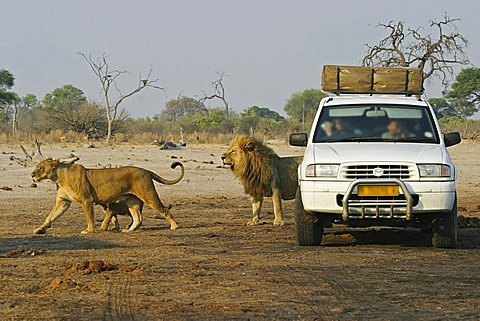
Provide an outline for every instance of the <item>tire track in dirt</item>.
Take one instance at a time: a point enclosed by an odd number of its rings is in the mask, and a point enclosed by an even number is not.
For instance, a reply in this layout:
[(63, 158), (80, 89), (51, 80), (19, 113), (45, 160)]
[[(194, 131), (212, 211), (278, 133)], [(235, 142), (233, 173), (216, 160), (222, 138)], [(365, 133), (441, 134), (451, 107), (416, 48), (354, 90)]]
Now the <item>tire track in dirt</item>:
[[(317, 287), (311, 285), (318, 285), (324, 278), (312, 277), (319, 274), (317, 269), (306, 267), (301, 269), (288, 265), (283, 265), (283, 266), (276, 268), (276, 274), (282, 277), (286, 283), (290, 285), (290, 289), (296, 293), (292, 296), (300, 299), (296, 300), (289, 300), (294, 304), (306, 306), (311, 313), (313, 320), (340, 320), (334, 316), (334, 312), (330, 310), (328, 301), (314, 293)], [(315, 283), (309, 282), (315, 280)]]
[(344, 266), (335, 266), (333, 267), (324, 267), (322, 272), (325, 276), (324, 280), (330, 285), (333, 290), (336, 297), (347, 307), (346, 316), (358, 317), (360, 316), (374, 319), (377, 318), (383, 318), (388, 315), (389, 320), (407, 320), (414, 319), (418, 316), (412, 313), (404, 311), (399, 311), (399, 307), (390, 303), (384, 298), (372, 293), (372, 288), (373, 284), (362, 281), (362, 274), (355, 277)]
[[(314, 293), (319, 290), (319, 285), (323, 282), (316, 276), (319, 274), (316, 268), (305, 267), (297, 268), (290, 265), (286, 264), (279, 266), (272, 266), (270, 271), (283, 282), (289, 286), (288, 295), (284, 294), (280, 296), (289, 304), (294, 304), (305, 309), (300, 312), (300, 320), (340, 320), (329, 308), (328, 301)], [(219, 234), (218, 243), (221, 252), (228, 253), (249, 250), (253, 245), (248, 242), (239, 244), (238, 239), (244, 239), (245, 230), (241, 229), (248, 229), (249, 233), (263, 233), (258, 227), (255, 231), (255, 227), (241, 226), (236, 228), (228, 227), (224, 228)]]
[(131, 278), (124, 277), (119, 280), (116, 278), (112, 278), (107, 297), (107, 305), (105, 313), (104, 321), (135, 321), (135, 316), (132, 310), (132, 297), (130, 289)]

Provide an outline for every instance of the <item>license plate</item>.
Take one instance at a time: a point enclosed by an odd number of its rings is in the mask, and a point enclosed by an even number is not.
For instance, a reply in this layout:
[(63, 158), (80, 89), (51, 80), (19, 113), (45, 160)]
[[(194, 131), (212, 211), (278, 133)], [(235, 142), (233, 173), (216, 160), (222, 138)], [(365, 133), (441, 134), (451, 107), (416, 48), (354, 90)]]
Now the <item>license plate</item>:
[(357, 191), (358, 196), (398, 196), (399, 194), (399, 186), (397, 185), (359, 185), (358, 188), (358, 193)]

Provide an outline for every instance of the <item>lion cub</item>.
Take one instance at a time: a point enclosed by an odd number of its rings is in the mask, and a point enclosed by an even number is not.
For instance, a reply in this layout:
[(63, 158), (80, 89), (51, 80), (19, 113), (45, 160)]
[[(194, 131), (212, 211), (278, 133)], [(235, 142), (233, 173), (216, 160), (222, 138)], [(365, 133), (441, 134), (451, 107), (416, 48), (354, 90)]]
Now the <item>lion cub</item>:
[[(132, 226), (133, 222), (133, 217), (136, 215), (141, 215), (143, 208), (144, 203), (139, 199), (133, 195), (125, 201), (109, 203), (110, 204), (100, 204), (102, 207), (105, 214), (104, 220), (102, 222), (101, 226), (101, 230), (107, 231), (111, 221), (114, 225), (113, 231), (120, 231), (120, 226), (118, 220), (117, 215), (128, 215), (131, 220), (129, 224), (125, 227), (124, 231), (126, 231)], [(132, 215), (131, 211), (134, 211), (136, 214)]]

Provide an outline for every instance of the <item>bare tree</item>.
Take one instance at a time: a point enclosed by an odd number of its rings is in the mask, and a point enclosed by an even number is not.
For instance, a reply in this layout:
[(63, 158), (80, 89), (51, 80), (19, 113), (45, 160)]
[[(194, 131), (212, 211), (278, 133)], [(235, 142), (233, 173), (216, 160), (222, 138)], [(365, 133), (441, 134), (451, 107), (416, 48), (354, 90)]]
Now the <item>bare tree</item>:
[(34, 106), (38, 104), (38, 101), (35, 95), (31, 94), (27, 94), (23, 97), (19, 97), (16, 93), (13, 102), (12, 125), (12, 131), (13, 135), (16, 135), (18, 131), (18, 120), (19, 116), (22, 112), (26, 112), (31, 111)]
[(18, 125), (17, 126), (18, 106), (19, 98), (17, 94), (13, 92), (0, 92), (0, 111), (4, 112), (7, 120), (11, 115), (12, 119), (12, 136), (16, 136)]
[(11, 114), (12, 121), (12, 125), (11, 130), (14, 137), (17, 135), (18, 129), (18, 112), (20, 100), (17, 94), (15, 93), (8, 93), (12, 95), (10, 95), (10, 100), (3, 108), (5, 112), (7, 119)]
[(430, 26), (432, 33), (422, 34), (424, 28), (420, 27), (415, 29), (411, 28), (405, 29), (405, 22), (401, 21), (397, 22), (391, 21), (387, 23), (381, 23), (376, 26), (386, 29), (389, 33), (386, 37), (380, 40), (378, 44), (373, 46), (366, 44), (367, 52), (362, 61), (362, 65), (375, 66), (390, 66), (417, 67), (423, 70), (424, 79), (429, 80), (435, 77), (439, 78), (446, 89), (453, 74), (453, 65), (467, 65), (469, 62), (466, 52), (468, 42), (466, 38), (459, 33), (455, 24), (460, 19), (454, 19), (445, 14), (442, 21), (430, 21)]
[(200, 103), (204, 104), (206, 100), (216, 99), (220, 99), (223, 102), (227, 118), (229, 117), (229, 105), (225, 97), (225, 87), (223, 83), (223, 79), (226, 74), (222, 71), (223, 72), (216, 72), (218, 76), (218, 79), (212, 82), (211, 85), (213, 89), (213, 94), (209, 95), (208, 96), (204, 90), (203, 93), (203, 97), (199, 99)]
[(13, 104), (12, 122), (12, 132), (13, 136), (15, 136), (17, 135), (18, 125), (18, 120), (17, 122), (18, 114), (18, 106), (17, 101), (14, 101)]
[[(104, 101), (107, 121), (107, 132), (106, 143), (110, 144), (112, 136), (112, 124), (117, 120), (117, 116), (122, 112), (119, 112), (119, 106), (128, 98), (138, 93), (146, 88), (152, 88), (161, 90), (165, 92), (165, 88), (157, 86), (159, 79), (151, 80), (152, 66), (145, 78), (140, 75), (137, 87), (124, 94), (120, 91), (117, 85), (117, 78), (128, 73), (126, 70), (111, 70), (107, 55), (105, 54), (95, 60), (90, 53), (88, 56), (83, 53), (79, 52), (77, 54), (81, 55), (90, 66), (95, 75), (96, 75), (102, 86), (101, 90), (104, 97)], [(117, 97), (113, 99), (111, 97), (111, 89), (113, 85), (117, 92)]]

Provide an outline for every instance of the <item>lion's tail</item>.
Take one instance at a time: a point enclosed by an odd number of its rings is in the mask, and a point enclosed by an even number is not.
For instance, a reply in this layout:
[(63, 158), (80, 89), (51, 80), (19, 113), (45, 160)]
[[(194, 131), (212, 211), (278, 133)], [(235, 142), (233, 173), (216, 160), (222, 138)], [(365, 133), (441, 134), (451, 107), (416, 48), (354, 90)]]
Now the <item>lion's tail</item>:
[(152, 176), (152, 180), (153, 179), (158, 182), (167, 185), (172, 185), (178, 183), (184, 176), (185, 171), (184, 166), (182, 163), (178, 162), (175, 162), (171, 164), (171, 168), (173, 169), (180, 165), (181, 169), (181, 173), (180, 176), (175, 179), (171, 180), (167, 180), (152, 172), (150, 172)]

